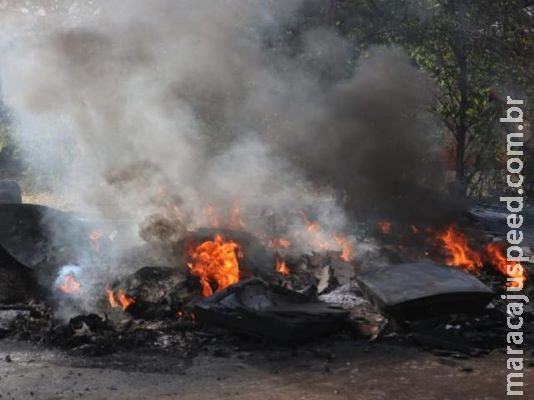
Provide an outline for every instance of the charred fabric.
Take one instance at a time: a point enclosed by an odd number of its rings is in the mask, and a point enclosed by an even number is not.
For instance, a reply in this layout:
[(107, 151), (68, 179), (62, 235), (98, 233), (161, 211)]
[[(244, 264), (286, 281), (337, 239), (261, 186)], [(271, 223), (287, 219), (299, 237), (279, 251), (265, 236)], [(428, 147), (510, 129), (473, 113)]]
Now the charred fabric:
[[(327, 232), (303, 209), (295, 213), (303, 222), (304, 230), (290, 235), (271, 229), (262, 234), (252, 234), (247, 227), (252, 219), (265, 218), (276, 227), (270, 217), (250, 215), (236, 208), (228, 213), (229, 220), (222, 223), (215, 208), (205, 209), (212, 226), (175, 235), (170, 223), (157, 220), (142, 228), (141, 236), (160, 236), (165, 231), (167, 240), (151, 240), (118, 256), (114, 250), (121, 231), (108, 232), (84, 217), (37, 205), (13, 203), (0, 205), (0, 336), (58, 346), (86, 355), (106, 354), (134, 347), (192, 349), (209, 336), (261, 338), (279, 343), (294, 344), (326, 335), (353, 335), (355, 340), (391, 340), (414, 343), (426, 349), (447, 354), (481, 355), (504, 346), (503, 333), (506, 309), (500, 297), (506, 285), (523, 285), (529, 290), (528, 280), (506, 276), (506, 261), (503, 256), (503, 211), (489, 205), (473, 207), (454, 223), (439, 228), (377, 220), (355, 225), (352, 232)], [(530, 345), (534, 326), (533, 313), (526, 305), (526, 345)], [(305, 236), (316, 247), (304, 252), (298, 242)], [(118, 270), (116, 276), (101, 271)]]

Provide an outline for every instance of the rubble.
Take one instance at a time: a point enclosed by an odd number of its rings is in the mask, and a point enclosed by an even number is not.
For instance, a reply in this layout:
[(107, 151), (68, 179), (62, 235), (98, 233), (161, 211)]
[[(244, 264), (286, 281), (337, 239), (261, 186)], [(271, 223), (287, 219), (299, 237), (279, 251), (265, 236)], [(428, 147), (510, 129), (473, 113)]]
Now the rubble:
[[(420, 241), (425, 232), (393, 225), (389, 234), (381, 233), (385, 242), (368, 237), (357, 251), (357, 260), (342, 260), (340, 251), (324, 250), (305, 253), (269, 248), (266, 242), (242, 230), (208, 228), (186, 233), (178, 241), (149, 243), (134, 248), (116, 262), (121, 275), (110, 280), (92, 275), (91, 287), (83, 288), (83, 275), (73, 274), (75, 289), (81, 286), (91, 299), (91, 307), (81, 301), (75, 290), (50, 291), (50, 283), (58, 279), (58, 266), (64, 272), (76, 255), (69, 245), (70, 235), (81, 249), (95, 250), (87, 226), (65, 213), (39, 206), (0, 204), (0, 216), (13, 214), (0, 224), (0, 305), (0, 336), (60, 347), (80, 356), (96, 356), (134, 348), (166, 349), (192, 355), (199, 344), (234, 333), (291, 344), (337, 332), (343, 335), (349, 331), (355, 340), (393, 339), (414, 344), (441, 356), (480, 355), (502, 346), (502, 323), (505, 319), (505, 309), (488, 285), (498, 292), (505, 278), (495, 268), (485, 269), (476, 277), (459, 268), (441, 265), (428, 261), (392, 264), (392, 260), (410, 260), (444, 256), (438, 249), (427, 251), (428, 242)], [(237, 282), (222, 289), (218, 281), (208, 282), (212, 291), (205, 292), (200, 276), (191, 273), (190, 250), (207, 241), (213, 241), (217, 234), (237, 244), (236, 251), (240, 251)], [(526, 306), (525, 335), (534, 335), (532, 310)], [(92, 262), (111, 261), (105, 257), (112, 243), (98, 247), (98, 256)], [(64, 234), (52, 238), (49, 217), (56, 219), (54, 228), (65, 228)], [(483, 308), (493, 299), (491, 307)], [(278, 270), (281, 262), (286, 269)], [(486, 237), (479, 233), (477, 239)]]
[(172, 317), (176, 316), (177, 310), (181, 310), (195, 295), (198, 297), (198, 291), (193, 289), (193, 282), (187, 281), (183, 273), (178, 268), (164, 267), (144, 267), (124, 279), (117, 282), (115, 286), (121, 288), (130, 296), (135, 299), (135, 303), (127, 308), (127, 312), (133, 316), (138, 318), (153, 319)]
[(319, 300), (329, 304), (336, 305), (344, 309), (350, 311), (345, 322), (350, 331), (358, 337), (367, 338), (371, 340), (377, 339), (386, 329), (388, 322), (387, 318), (380, 313), (367, 299), (361, 287), (355, 282), (350, 282), (333, 291), (319, 296)]

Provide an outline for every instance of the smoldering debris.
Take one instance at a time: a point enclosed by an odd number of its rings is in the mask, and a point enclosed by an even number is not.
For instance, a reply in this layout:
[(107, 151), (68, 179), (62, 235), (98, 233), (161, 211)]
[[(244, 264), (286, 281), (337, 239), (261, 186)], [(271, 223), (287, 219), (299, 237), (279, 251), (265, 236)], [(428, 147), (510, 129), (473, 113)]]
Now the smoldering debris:
[[(495, 280), (496, 271), (490, 269), (479, 275), (493, 290), (461, 268), (441, 266), (425, 262), (377, 267), (370, 258), (364, 266), (354, 260), (342, 261), (342, 252), (326, 250), (287, 258), (286, 270), (277, 270), (274, 265), (280, 249), (273, 249), (247, 232), (211, 228), (190, 232), (183, 239), (169, 246), (170, 266), (146, 266), (130, 272), (125, 271), (111, 283), (108, 273), (91, 280), (85, 280), (80, 266), (67, 265), (62, 267), (59, 274), (52, 273), (49, 280), (57, 285), (42, 287), (43, 296), (32, 287), (44, 281), (34, 282), (28, 287), (25, 279), (11, 280), (16, 287), (13, 292), (25, 294), (25, 304), (18, 303), (22, 298), (8, 298), (0, 308), (0, 336), (60, 347), (81, 356), (95, 356), (135, 349), (160, 349), (192, 355), (205, 342), (206, 336), (230, 338), (232, 333), (291, 343), (317, 338), (328, 333), (343, 335), (349, 333), (357, 339), (411, 341), (431, 351), (450, 354), (481, 355), (498, 348), (503, 343), (497, 339), (499, 327), (506, 314), (506, 302), (492, 292), (502, 290), (503, 277)], [(195, 259), (190, 255), (199, 248), (210, 250), (205, 244), (216, 245), (213, 236), (223, 235), (230, 244), (239, 243), (239, 250), (230, 245), (231, 252), (222, 254), (217, 246), (210, 247), (215, 252), (204, 255), (202, 266), (211, 267), (215, 257), (237, 256), (235, 252), (249, 254), (236, 274), (238, 282), (224, 287), (207, 275), (193, 273)], [(1, 273), (23, 275), (31, 281), (32, 271), (22, 266), (4, 264), (0, 265)], [(532, 331), (532, 321), (526, 320), (526, 330)], [(205, 285), (209, 285), (213, 294), (205, 294)], [(91, 288), (83, 287), (89, 283), (100, 285)], [(420, 321), (430, 315), (433, 319)], [(89, 305), (86, 297), (93, 300)]]
[[(280, 311), (271, 302), (266, 321), (291, 325), (290, 314), (295, 310), (302, 324), (287, 332), (305, 337), (309, 320), (321, 326), (342, 322), (359, 335), (376, 338), (388, 331), (388, 320), (353, 287), (357, 272), (350, 251), (358, 241), (353, 217), (363, 215), (371, 221), (388, 214), (403, 222), (425, 226), (450, 220), (463, 205), (435, 194), (443, 184), (437, 147), (439, 132), (426, 110), (436, 93), (433, 84), (399, 49), (375, 48), (364, 54), (353, 54), (353, 46), (328, 27), (302, 24), (304, 0), (170, 1), (96, 1), (91, 4), (67, 1), (30, 3), (22, 13), (12, 0), (0, 17), (7, 34), (0, 40), (2, 97), (10, 108), (15, 136), (34, 170), (45, 171), (62, 181), (55, 186), (83, 198), (77, 206), (105, 221), (128, 223), (128, 238), (119, 235), (113, 243), (114, 259), (105, 259), (104, 245), (112, 240), (102, 233), (90, 244), (86, 232), (80, 245), (58, 224), (65, 216), (50, 224), (55, 242), (68, 244), (69, 254), (60, 260), (49, 260), (37, 246), (31, 249), (40, 258), (27, 264), (56, 261), (48, 289), (66, 289), (53, 297), (64, 306), (62, 316), (38, 307), (11, 322), (5, 335), (23, 334), (33, 340), (67, 345), (83, 350), (92, 345), (96, 353), (145, 343), (178, 342), (186, 336), (182, 331), (199, 328), (191, 312), (203, 292), (218, 291), (220, 282), (213, 283), (202, 274), (192, 275), (192, 260), (184, 256), (184, 247), (197, 246), (220, 232), (234, 245), (242, 247), (244, 261), (230, 283), (249, 276), (265, 279), (263, 299), (280, 292), (299, 303), (292, 311), (286, 301)], [(332, 307), (316, 301), (317, 294), (348, 309), (320, 314)], [(91, 253), (101, 253), (97, 259), (83, 265), (87, 245)], [(403, 253), (392, 246), (391, 253), (402, 262)], [(239, 288), (229, 284), (226, 292), (231, 298)], [(206, 320), (222, 318), (215, 310)]]
[(277, 285), (271, 285), (261, 279), (253, 278), (239, 283), (195, 304), (194, 311), (200, 322), (223, 326), (234, 331), (262, 337), (267, 337), (285, 342), (295, 343), (339, 330), (343, 325), (344, 319), (348, 312), (334, 305), (330, 305), (310, 298), (300, 293), (286, 289)]
[[(160, 2), (95, 2), (93, 7), (63, 2), (40, 18), (12, 13), (2, 18), (19, 22), (20, 30), (10, 25), (15, 38), (1, 63), (3, 95), (14, 114), (18, 138), (32, 161), (43, 169), (59, 170), (70, 190), (82, 193), (86, 203), (108, 216), (126, 215), (138, 221), (160, 211), (154, 198), (161, 185), (170, 185), (169, 191), (180, 194), (184, 209), (197, 227), (205, 223), (201, 210), (208, 204), (231, 204), (237, 200), (244, 209), (271, 208), (277, 213), (328, 202), (339, 224), (346, 223), (344, 214), (335, 201), (346, 195), (349, 207), (386, 203), (393, 197), (397, 208), (409, 203), (409, 193), (438, 183), (435, 152), (436, 129), (423, 108), (432, 102), (433, 84), (397, 50), (379, 49), (359, 59), (355, 68), (347, 68), (353, 57), (348, 43), (326, 27), (300, 27), (301, 1), (291, 0), (282, 7), (271, 1), (199, 2)], [(324, 187), (336, 187), (336, 196), (322, 195)], [(288, 31), (295, 32), (296, 37), (286, 37)]]

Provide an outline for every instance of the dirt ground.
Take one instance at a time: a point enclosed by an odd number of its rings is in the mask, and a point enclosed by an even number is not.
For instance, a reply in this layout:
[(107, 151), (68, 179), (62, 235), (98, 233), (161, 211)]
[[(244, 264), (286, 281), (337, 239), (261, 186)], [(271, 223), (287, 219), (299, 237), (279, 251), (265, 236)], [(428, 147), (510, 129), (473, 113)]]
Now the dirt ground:
[[(157, 399), (203, 400), (210, 399), (299, 400), (360, 399), (365, 400), (502, 399), (506, 398), (506, 354), (495, 353), (481, 358), (445, 358), (410, 345), (394, 342), (367, 343), (346, 338), (331, 338), (294, 348), (247, 343), (243, 345), (219, 347), (216, 343), (199, 350), (198, 354), (185, 359), (165, 351), (153, 350), (139, 350), (89, 358), (76, 357), (57, 350), (46, 350), (33, 345), (4, 341), (0, 342), (0, 399), (114, 399), (118, 400)], [(532, 388), (534, 369), (527, 363), (524, 380), (525, 399), (534, 399)]]

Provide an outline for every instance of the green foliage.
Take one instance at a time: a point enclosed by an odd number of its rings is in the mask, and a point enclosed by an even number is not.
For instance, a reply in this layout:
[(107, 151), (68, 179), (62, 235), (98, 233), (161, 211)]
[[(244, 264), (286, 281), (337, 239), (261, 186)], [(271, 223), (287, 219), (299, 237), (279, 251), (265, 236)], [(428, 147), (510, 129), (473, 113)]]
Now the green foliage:
[[(519, 98), (532, 99), (534, 87), (534, 71), (531, 61), (534, 50), (534, 9), (527, 7), (527, 1), (507, 0), (347, 0), (339, 3), (338, 24), (340, 31), (363, 49), (373, 44), (391, 44), (404, 47), (415, 62), (434, 77), (440, 90), (436, 103), (432, 109), (443, 123), (454, 144), (456, 178), (461, 188), (475, 195), (488, 194), (488, 178), (502, 186), (502, 176), (495, 172), (503, 170), (505, 139), (498, 118), (503, 112), (506, 95), (516, 94)], [(527, 104), (527, 115), (533, 115), (533, 102)]]

